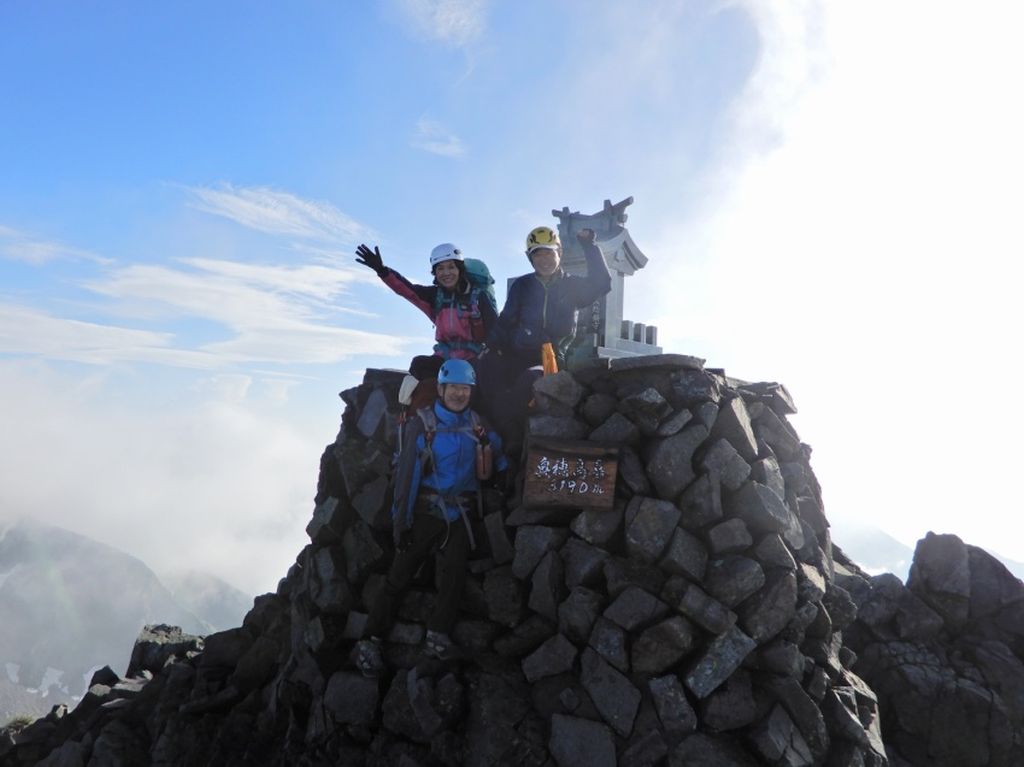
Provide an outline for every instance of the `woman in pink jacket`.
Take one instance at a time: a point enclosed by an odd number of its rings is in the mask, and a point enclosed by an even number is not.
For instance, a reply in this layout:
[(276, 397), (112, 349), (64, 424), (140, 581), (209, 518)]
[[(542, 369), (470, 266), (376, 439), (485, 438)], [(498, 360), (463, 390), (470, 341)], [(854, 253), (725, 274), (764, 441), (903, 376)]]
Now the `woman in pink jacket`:
[(467, 276), (463, 255), (457, 247), (450, 243), (444, 243), (431, 250), (430, 265), (434, 279), (431, 285), (413, 284), (396, 271), (385, 266), (378, 247), (371, 249), (363, 243), (357, 249), (357, 262), (374, 270), (387, 286), (421, 310), (435, 326), (435, 343), (433, 355), (414, 357), (409, 372), (417, 379), (435, 378), (442, 363), (448, 359), (465, 359), (473, 364), (482, 351), (485, 340), (497, 323), (496, 308), (488, 291), (473, 284)]

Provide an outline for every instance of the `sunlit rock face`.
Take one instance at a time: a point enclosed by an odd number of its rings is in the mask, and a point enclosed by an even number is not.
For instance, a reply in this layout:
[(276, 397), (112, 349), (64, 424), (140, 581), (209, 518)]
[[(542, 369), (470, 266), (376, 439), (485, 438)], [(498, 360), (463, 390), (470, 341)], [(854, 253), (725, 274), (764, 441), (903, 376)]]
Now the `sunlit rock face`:
[[(891, 576), (868, 577), (834, 547), (809, 452), (787, 420), (795, 410), (786, 390), (775, 384), (745, 384), (682, 354), (600, 362), (539, 381), (527, 431), (550, 438), (563, 424), (572, 438), (618, 447), (618, 475), (609, 509), (543, 508), (523, 502), (521, 490), (488, 493), (454, 636), (464, 652), (444, 663), (426, 657), (421, 644), (434, 603), (433, 572), (426, 566), (400, 605), (397, 622), (384, 643), (385, 674), (367, 680), (354, 669), (352, 651), (393, 556), (388, 509), (401, 373), (368, 370), (362, 385), (341, 394), (346, 405), (338, 438), (323, 453), (307, 545), (274, 593), (259, 597), (241, 626), (199, 638), (167, 626), (150, 627), (139, 640), (124, 680), (106, 668), (94, 676), (90, 692), (73, 712), (58, 710), (15, 735), (3, 763), (107, 763), (179, 765), (659, 765), (754, 765), (1019, 764), (1024, 690), (1015, 676), (1021, 639), (1018, 592), (974, 550), (943, 538), (940, 557), (926, 540), (907, 587)], [(974, 761), (957, 761), (969, 747), (952, 744), (969, 727)]]

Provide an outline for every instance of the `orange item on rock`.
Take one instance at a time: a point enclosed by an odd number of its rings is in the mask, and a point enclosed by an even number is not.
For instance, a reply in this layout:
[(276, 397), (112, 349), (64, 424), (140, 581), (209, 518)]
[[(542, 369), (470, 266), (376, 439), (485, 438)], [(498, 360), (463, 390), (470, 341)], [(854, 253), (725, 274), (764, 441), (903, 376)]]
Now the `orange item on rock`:
[(558, 366), (556, 357), (553, 349), (553, 345), (548, 341), (541, 346), (541, 356), (544, 376), (558, 372)]

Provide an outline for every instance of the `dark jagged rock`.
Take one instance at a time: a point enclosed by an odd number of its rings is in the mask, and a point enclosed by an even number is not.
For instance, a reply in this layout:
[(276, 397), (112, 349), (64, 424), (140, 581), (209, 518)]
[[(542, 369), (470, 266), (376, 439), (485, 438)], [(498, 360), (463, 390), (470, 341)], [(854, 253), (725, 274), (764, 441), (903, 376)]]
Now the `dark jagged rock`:
[(500, 489), (490, 490), (485, 519), (475, 521), (476, 540), (453, 637), (462, 651), (442, 661), (428, 657), (420, 644), (437, 601), (430, 562), (398, 605), (398, 619), (382, 642), (386, 667), (378, 678), (365, 678), (354, 668), (353, 651), (394, 554), (387, 507), (400, 372), (369, 370), (362, 385), (342, 394), (347, 406), (337, 440), (323, 452), (308, 544), (273, 594), (259, 597), (241, 626), (200, 639), (166, 626), (142, 634), (125, 679), (101, 670), (75, 710), (59, 709), (16, 732), (0, 730), (0, 764), (274, 765), (436, 766), (667, 765), (671, 767), (751, 767), (756, 764), (873, 767), (1003, 765), (1024, 764), (1024, 587), (987, 554), (950, 537), (930, 536), (920, 543), (909, 585), (890, 575), (868, 577), (833, 546), (820, 489), (808, 462), (810, 453), (787, 421), (793, 402), (778, 384), (748, 384), (702, 368), (701, 361), (670, 355), (589, 365), (539, 381), (529, 434), (611, 441), (621, 447), (613, 511), (535, 508), (517, 493), (510, 512)]

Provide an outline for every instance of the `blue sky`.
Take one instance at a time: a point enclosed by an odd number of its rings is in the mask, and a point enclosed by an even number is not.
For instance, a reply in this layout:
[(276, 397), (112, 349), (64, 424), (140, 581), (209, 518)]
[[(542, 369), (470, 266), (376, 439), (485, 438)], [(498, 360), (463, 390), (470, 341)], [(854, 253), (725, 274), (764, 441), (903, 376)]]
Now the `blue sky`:
[(351, 258), (358, 242), (378, 243), (387, 262), (413, 279), (425, 279), (427, 253), (439, 241), (454, 241), (505, 278), (525, 271), (522, 238), (557, 207), (596, 211), (604, 200), (635, 196), (628, 226), (651, 263), (627, 285), (627, 316), (658, 325), (666, 349), (700, 356), (736, 376), (787, 383), (802, 412), (794, 421), (814, 453), (833, 524), (876, 523), (907, 543), (936, 528), (1023, 560), (1018, 503), (1009, 489), (1022, 417), (1003, 388), (1020, 374), (1018, 273), (1022, 119), (1014, 96), (1021, 57), (1010, 34), (1019, 13), (994, 2), (972, 11), (918, 4), (807, 2), (496, 3), (483, 0), (395, 0), (379, 3), (5, 3), (0, 6), (0, 390), (5, 405), (0, 515), (27, 514), (91, 534), (161, 567), (202, 566), (253, 592), (272, 589), (304, 542), (319, 453), (337, 432), (340, 390), (358, 382), (366, 366), (398, 367), (430, 345), (431, 328)]

